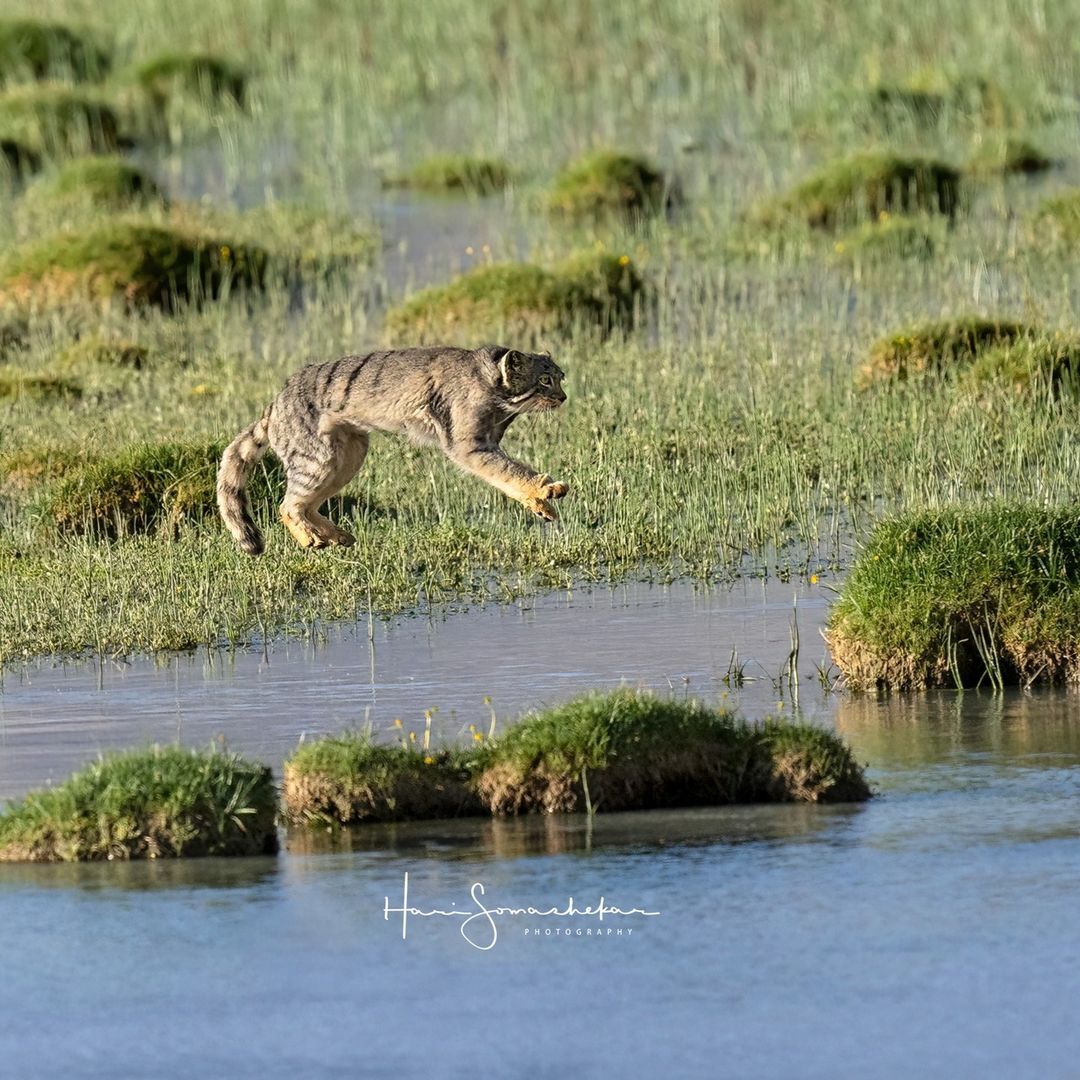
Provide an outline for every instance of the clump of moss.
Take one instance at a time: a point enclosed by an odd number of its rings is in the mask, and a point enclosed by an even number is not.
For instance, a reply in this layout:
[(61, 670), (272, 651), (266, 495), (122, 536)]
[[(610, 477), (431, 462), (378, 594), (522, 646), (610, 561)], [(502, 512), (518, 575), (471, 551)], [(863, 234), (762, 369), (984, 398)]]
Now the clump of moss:
[(877, 218), (883, 213), (920, 211), (951, 216), (958, 210), (960, 173), (940, 161), (917, 157), (906, 157), (885, 153), (870, 152), (857, 155), (825, 167), (787, 193), (761, 204), (753, 215), (759, 224), (775, 227), (795, 221), (817, 228), (831, 228)]
[(1045, 171), (1054, 167), (1055, 162), (1028, 141), (1011, 137), (1003, 140), (994, 139), (984, 142), (972, 162), (970, 168), (975, 173), (1008, 175), (1015, 174), (1032, 174)]
[(132, 340), (96, 335), (82, 337), (71, 345), (62, 353), (62, 361), (65, 366), (74, 368), (99, 366), (123, 368), (133, 370), (142, 370), (150, 360), (150, 353), (146, 346)]
[(987, 127), (1001, 127), (1006, 125), (1015, 113), (1001, 88), (991, 80), (981, 76), (965, 76), (947, 77), (938, 72), (925, 71), (916, 73), (903, 82), (879, 84), (871, 89), (869, 97), (871, 109), (878, 119), (888, 125), (910, 120), (922, 126), (938, 125), (949, 116), (967, 122), (976, 121)]
[(547, 205), (550, 210), (573, 217), (599, 219), (612, 216), (643, 217), (657, 214), (671, 207), (678, 197), (678, 188), (673, 180), (642, 158), (608, 151), (597, 151), (586, 155), (573, 163), (557, 176), (547, 198)]
[(982, 350), (1031, 338), (1038, 333), (1033, 327), (1014, 321), (970, 316), (957, 319), (921, 325), (878, 341), (871, 349), (867, 362), (860, 367), (856, 377), (858, 385), (864, 388), (883, 381), (902, 381), (923, 372), (942, 374), (971, 364)]
[(627, 692), (592, 694), (526, 718), (481, 752), (476, 788), (493, 813), (562, 812), (587, 809), (621, 810), (766, 801), (859, 801), (869, 797), (869, 789), (851, 753), (835, 735), (809, 725), (772, 722), (759, 727), (694, 702), (663, 699), (650, 694)]
[(937, 243), (937, 235), (929, 218), (884, 214), (877, 219), (861, 224), (841, 235), (834, 245), (834, 255), (839, 259), (850, 262), (892, 258), (927, 259), (933, 256)]
[(89, 36), (61, 24), (28, 19), (0, 19), (0, 83), (28, 75), (36, 79), (57, 75), (69, 76), (79, 80), (93, 80), (105, 76), (111, 65), (111, 57), (103, 47)]
[(0, 370), (0, 400), (16, 400), (24, 398), (38, 399), (59, 398), (74, 398), (82, 396), (82, 389), (79, 384), (69, 379), (51, 375), (30, 375), (20, 371)]
[(588, 254), (573, 257), (549, 269), (527, 264), (498, 264), (474, 269), (446, 285), (425, 290), (386, 314), (386, 331), (392, 337), (425, 340), (441, 339), (466, 327), (477, 332), (512, 332), (524, 335), (566, 331), (577, 326), (605, 330), (632, 325), (636, 304), (644, 293), (644, 282), (628, 257)]
[(976, 389), (995, 387), (1010, 389), (1019, 394), (1029, 392), (1037, 388), (1057, 389), (1063, 384), (1072, 385), (1080, 368), (1080, 336), (1060, 333), (1042, 333), (1034, 336), (1021, 338), (980, 350), (961, 376), (964, 384)]
[(61, 302), (82, 296), (94, 299), (120, 298), (132, 305), (155, 305), (169, 307), (175, 299), (198, 300), (207, 295), (219, 296), (226, 287), (260, 287), (267, 265), (267, 253), (256, 246), (241, 246), (220, 237), (164, 226), (146, 220), (124, 218), (108, 220), (85, 229), (63, 231), (11, 251), (0, 260), (0, 301), (17, 304)]
[(1072, 247), (1080, 243), (1080, 189), (1073, 189), (1042, 201), (1036, 213), (1036, 223), (1047, 230), (1058, 240)]
[(505, 188), (511, 182), (512, 172), (505, 160), (493, 158), (477, 158), (464, 155), (447, 154), (434, 156), (426, 159), (404, 173), (388, 177), (384, 181), (384, 186), (406, 188), (429, 192), (462, 192), (478, 195), (488, 195)]
[(451, 817), (481, 813), (484, 809), (472, 786), (468, 752), (444, 749), (430, 752), (402, 746), (378, 745), (363, 733), (349, 733), (302, 744), (285, 763), (282, 797), (285, 816), (294, 823), (350, 823)]
[(164, 108), (173, 97), (179, 94), (196, 95), (204, 100), (216, 103), (227, 99), (238, 105), (244, 105), (247, 75), (241, 68), (222, 57), (203, 53), (168, 52), (157, 56), (139, 65), (134, 72), (135, 79), (157, 108)]
[(903, 515), (879, 524), (859, 558), (830, 616), (826, 635), (835, 661), (852, 689), (891, 688), (901, 690), (950, 685), (972, 686), (987, 682), (998, 685), (1080, 681), (1080, 516), (1075, 507), (1054, 508), (994, 504), (975, 508), (954, 508)]
[(121, 157), (112, 155), (103, 155), (78, 158), (64, 163), (56, 171), (37, 180), (27, 192), (27, 197), (40, 203), (56, 204), (85, 203), (94, 207), (119, 208), (164, 201), (161, 190), (148, 173)]
[(27, 796), (0, 813), (0, 861), (54, 862), (206, 856), (243, 856), (276, 853), (276, 791), (269, 768), (219, 751), (194, 751), (177, 747), (157, 747), (146, 750), (110, 755), (80, 771), (63, 784)]
[(48, 156), (111, 152), (117, 150), (123, 142), (117, 113), (98, 93), (60, 84), (41, 83), (15, 87), (0, 95), (0, 135), (30, 148), (32, 152)]
[[(173, 534), (182, 523), (206, 520), (216, 514), (215, 489), (216, 470), (225, 444), (221, 442), (194, 443), (137, 443), (116, 454), (88, 459), (69, 469), (42, 494), (41, 507), (46, 520), (62, 533), (87, 534), (104, 539), (137, 533), (154, 532), (165, 535)], [(271, 494), (280, 484), (280, 466), (259, 467), (253, 479), (252, 498), (259, 504), (272, 502)]]

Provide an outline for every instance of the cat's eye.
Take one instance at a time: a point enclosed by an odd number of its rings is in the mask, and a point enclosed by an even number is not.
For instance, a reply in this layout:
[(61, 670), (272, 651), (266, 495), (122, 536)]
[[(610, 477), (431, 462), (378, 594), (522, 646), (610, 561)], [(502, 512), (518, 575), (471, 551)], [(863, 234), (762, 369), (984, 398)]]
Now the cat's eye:
[(539, 380), (540, 385), (549, 387), (553, 385), (553, 381), (550, 375), (542, 375)]

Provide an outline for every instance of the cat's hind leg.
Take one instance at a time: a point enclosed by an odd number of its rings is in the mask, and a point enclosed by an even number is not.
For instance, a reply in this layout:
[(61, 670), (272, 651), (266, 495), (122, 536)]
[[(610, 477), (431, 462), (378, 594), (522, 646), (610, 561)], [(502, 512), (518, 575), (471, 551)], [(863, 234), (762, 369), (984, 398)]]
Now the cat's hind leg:
[(343, 427), (322, 427), (317, 438), (291, 439), (277, 452), (285, 467), (287, 486), (280, 513), (283, 522), (296, 541), (304, 548), (321, 548), (332, 545), (348, 547), (355, 543), (355, 536), (337, 526), (319, 512), (318, 508), (327, 500), (341, 491), (361, 467), (368, 449), (369, 439), (366, 433)]

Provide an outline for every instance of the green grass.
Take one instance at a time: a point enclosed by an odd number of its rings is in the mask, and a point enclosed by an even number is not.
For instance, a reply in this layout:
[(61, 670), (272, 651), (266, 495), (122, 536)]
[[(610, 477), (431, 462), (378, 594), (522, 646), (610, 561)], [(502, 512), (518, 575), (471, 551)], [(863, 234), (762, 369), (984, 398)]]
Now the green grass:
[(588, 154), (572, 163), (556, 176), (547, 198), (547, 206), (551, 211), (577, 218), (603, 219), (613, 216), (623, 216), (632, 219), (654, 215), (668, 208), (678, 197), (678, 185), (645, 159), (617, 152), (600, 150)]
[[(35, 205), (18, 170), (0, 169), (0, 248), (6, 261), (33, 251), (32, 272), (0, 306), (25, 324), (3, 361), (22, 378), (70, 378), (81, 397), (19, 395), (0, 400), (0, 568), (0, 653), (6, 661), (50, 651), (103, 652), (248, 642), (269, 632), (317, 633), (327, 620), (522, 595), (538, 589), (631, 577), (723, 582), (741, 574), (840, 576), (881, 516), (1003, 500), (1052, 507), (1080, 502), (1075, 442), (1080, 400), (1055, 349), (1077, 333), (1074, 217), (1062, 180), (1080, 152), (1071, 88), (1080, 84), (1080, 22), (1073, 4), (962, 0), (908, 5), (729, 5), (705, 18), (694, 4), (514, 2), (502, 17), (462, 0), (356, 6), (179, 0), (167, 5), (10, 0), (4, 14), (81, 28), (115, 58), (110, 82), (72, 86), (63, 65), (39, 88), (19, 69), (3, 95), (90, 94), (117, 114), (118, 137), (139, 135), (137, 162), (170, 198), (139, 213), (138, 225), (260, 251), (275, 268), (233, 302), (149, 303), (123, 301), (144, 263), (126, 253), (101, 275), (57, 252), (51, 237), (65, 232), (64, 250), (114, 221), (99, 210)], [(327, 511), (358, 534), (355, 549), (305, 555), (288, 542), (274, 511), (280, 487), (255, 499), (270, 549), (257, 566), (236, 556), (209, 509), (118, 534), (57, 528), (42, 508), (65, 471), (122, 460), (137, 447), (216, 446), (250, 423), (300, 364), (429, 336), (462, 344), (540, 342), (568, 372), (566, 409), (514, 423), (506, 448), (572, 485), (558, 527), (540, 527), (506, 499), (426, 451), (378, 437), (360, 478)], [(541, 211), (562, 167), (597, 146), (638, 148), (679, 180), (684, 205), (678, 214), (579, 216)], [(941, 372), (859, 393), (854, 380), (874, 344), (903, 328), (956, 323), (970, 317), (1032, 329), (1032, 335), (944, 355)], [(546, 272), (599, 237), (649, 285), (637, 319), (603, 336), (591, 314), (611, 289), (599, 273), (582, 316), (553, 316)], [(379, 191), (383, 175), (444, 153), (480, 153), (513, 169), (515, 182), (487, 206)], [(164, 109), (127, 76), (155, 56), (210, 52), (247, 74), (242, 110), (200, 82), (170, 81)], [(516, 313), (453, 282), (475, 258), (540, 268), (542, 327)], [(1063, 170), (1038, 178), (965, 169), (961, 189), (932, 163), (970, 163), (983, 148), (1021, 137)], [(154, 359), (139, 371), (68, 349), (89, 340), (138, 343)], [(37, 153), (47, 168), (85, 147), (81, 121), (47, 148), (0, 125), (0, 136)], [(385, 314), (449, 282), (447, 309), (387, 331)], [(818, 190), (802, 191), (766, 229), (753, 224), (753, 208), (817, 175)], [(924, 113), (915, 99), (873, 103), (881, 86), (940, 96)]]
[(1043, 229), (1074, 252), (1080, 241), (1080, 189), (1070, 189), (1058, 195), (1050, 197), (1042, 201), (1037, 210), (1037, 222)]
[(192, 94), (205, 101), (214, 102), (227, 99), (240, 106), (244, 103), (247, 74), (239, 65), (223, 57), (199, 52), (180, 52), (173, 51), (160, 54), (138, 65), (132, 75), (157, 106), (164, 107), (176, 94)]
[(152, 351), (142, 344), (128, 339), (95, 334), (90, 334), (71, 344), (61, 355), (60, 362), (67, 370), (99, 365), (122, 368), (134, 371), (142, 370), (152, 361)]
[(407, 171), (384, 178), (384, 186), (406, 188), (433, 193), (463, 193), (484, 196), (502, 190), (510, 184), (514, 172), (505, 160), (493, 158), (473, 157), (462, 154), (440, 154), (424, 159)]
[(1080, 681), (1080, 518), (1074, 506), (1051, 509), (995, 503), (973, 508), (953, 508), (902, 515), (879, 524), (863, 550), (830, 615), (827, 635), (835, 661), (852, 689), (993, 685)]
[(0, 21), (0, 83), (23, 77), (39, 79), (60, 75), (83, 80), (100, 78), (108, 72), (111, 60), (109, 52), (92, 36), (61, 23), (41, 21), (32, 18), (18, 19), (6, 18)]
[(1044, 172), (1054, 167), (1055, 162), (1030, 141), (1021, 138), (1009, 137), (1004, 139), (987, 139), (979, 149), (969, 167), (973, 172), (1005, 175), (1018, 174), (1026, 175)]
[(42, 203), (58, 204), (85, 203), (95, 208), (123, 208), (162, 200), (162, 194), (157, 184), (147, 172), (121, 157), (112, 155), (98, 155), (71, 160), (64, 163), (54, 172), (41, 177), (30, 188), (27, 197)]
[(500, 814), (571, 812), (589, 809), (611, 811), (740, 802), (861, 801), (871, 792), (849, 750), (833, 733), (807, 725), (770, 721), (757, 726), (691, 701), (679, 701), (631, 691), (587, 695), (525, 717), (494, 740), (477, 739), (471, 749), (428, 750), (411, 745), (381, 746), (362, 734), (348, 734), (303, 744), (286, 763), (283, 799), (288, 819), (298, 822), (352, 822), (452, 816), (485, 812)]
[(444, 341), (464, 332), (532, 337), (577, 329), (605, 331), (618, 326), (630, 326), (635, 314), (635, 305), (644, 292), (644, 282), (629, 258), (603, 254), (576, 255), (548, 269), (528, 264), (499, 264), (477, 268), (446, 284), (423, 291), (387, 313), (385, 322), (387, 335), (395, 341)]
[(0, 257), (0, 301), (27, 305), (60, 304), (83, 298), (106, 300), (118, 299), (131, 305), (171, 305), (177, 301), (218, 295), (232, 287), (258, 287), (266, 270), (267, 254), (259, 247), (243, 247), (223, 237), (178, 229), (135, 217), (114, 219), (83, 229), (65, 230), (29, 243)]
[(290, 822), (308, 824), (403, 820), (460, 816), (481, 812), (483, 808), (472, 787), (468, 752), (443, 748), (429, 751), (409, 746), (378, 745), (364, 733), (347, 733), (302, 744), (285, 762), (282, 800), (285, 816)]
[(0, 95), (0, 135), (26, 146), (31, 152), (45, 156), (62, 156), (83, 153), (114, 152), (122, 143), (121, 123), (115, 110), (99, 90), (71, 86), (60, 83), (38, 83), (11, 87)]
[(269, 768), (217, 750), (195, 751), (174, 747), (156, 747), (146, 750), (108, 755), (54, 788), (33, 793), (0, 812), (0, 861), (56, 862), (196, 856), (228, 856), (269, 854), (278, 850), (275, 823), (277, 796)]
[(82, 391), (79, 384), (69, 379), (47, 375), (28, 375), (21, 372), (0, 369), (0, 399), (39, 398), (53, 397), (70, 398), (80, 396)]
[(813, 174), (785, 194), (761, 203), (755, 210), (755, 220), (765, 225), (778, 227), (793, 220), (820, 229), (879, 217), (883, 213), (920, 211), (951, 216), (958, 210), (960, 192), (958, 171), (943, 162), (918, 156), (903, 156), (880, 152), (865, 152), (831, 163)]

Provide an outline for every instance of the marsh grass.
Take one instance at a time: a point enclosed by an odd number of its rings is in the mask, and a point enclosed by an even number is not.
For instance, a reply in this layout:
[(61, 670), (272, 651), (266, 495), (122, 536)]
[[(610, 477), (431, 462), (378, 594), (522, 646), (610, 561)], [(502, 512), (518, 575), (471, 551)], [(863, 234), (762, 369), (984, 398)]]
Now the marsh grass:
[(462, 154), (441, 154), (426, 158), (404, 172), (389, 175), (383, 179), (383, 186), (393, 188), (407, 188), (432, 193), (461, 193), (482, 196), (490, 195), (505, 188), (510, 184), (514, 174), (509, 164), (503, 159), (484, 157), (473, 157)]
[(497, 264), (474, 269), (446, 285), (428, 288), (387, 313), (385, 323), (387, 335), (399, 340), (441, 341), (463, 333), (514, 334), (530, 337), (568, 332), (578, 328), (603, 332), (632, 325), (636, 309), (645, 291), (645, 283), (628, 256), (585, 253), (568, 258), (548, 269), (528, 264)]
[(390, 821), (461, 816), (483, 812), (483, 807), (472, 786), (471, 755), (465, 750), (449, 749), (425, 750), (406, 745), (380, 745), (365, 733), (346, 733), (302, 744), (285, 762), (282, 802), (285, 819), (296, 824), (348, 824), (370, 821)]
[(70, 862), (74, 861), (272, 854), (277, 850), (276, 818), (277, 794), (269, 768), (218, 750), (198, 751), (174, 747), (154, 748), (110, 755), (78, 772), (61, 785), (28, 795), (0, 812), (0, 861)]
[(111, 64), (111, 54), (94, 35), (57, 22), (40, 21), (32, 18), (16, 19), (0, 19), (0, 84), (10, 80), (18, 81), (22, 78), (42, 79), (53, 76), (69, 76), (77, 80), (96, 80), (107, 74)]
[(594, 693), (525, 717), (492, 740), (477, 736), (473, 748), (432, 751), (410, 746), (379, 746), (366, 735), (347, 735), (303, 744), (285, 765), (284, 801), (288, 818), (297, 822), (350, 822), (451, 816), (480, 813), (506, 814), (614, 811), (741, 802), (862, 801), (870, 791), (848, 748), (834, 734), (811, 726), (770, 721), (757, 726), (691, 701), (678, 701), (638, 692)]
[(950, 217), (958, 211), (960, 196), (960, 172), (944, 162), (916, 156), (905, 157), (883, 152), (864, 152), (827, 165), (797, 185), (790, 192), (760, 204), (753, 215), (759, 223), (770, 226), (781, 226), (792, 219), (817, 228), (829, 228), (880, 217), (882, 213), (913, 212), (939, 213)]
[(643, 158), (613, 151), (599, 150), (588, 154), (570, 164), (556, 176), (546, 201), (549, 211), (574, 217), (598, 220), (619, 216), (632, 220), (657, 214), (672, 207), (679, 199), (678, 183)]
[(57, 83), (36, 83), (11, 87), (0, 94), (0, 135), (13, 140), (39, 155), (51, 157), (85, 153), (106, 153), (115, 151), (125, 142), (117, 112), (98, 88), (88, 89)]
[(31, 202), (56, 205), (85, 204), (95, 208), (122, 208), (163, 201), (162, 193), (153, 178), (143, 169), (116, 155), (96, 155), (63, 162), (53, 173), (40, 177), (27, 192), (26, 199)]
[(143, 89), (156, 107), (163, 110), (177, 94), (189, 94), (204, 102), (216, 102), (226, 98), (239, 107), (244, 104), (247, 73), (236, 63), (224, 57), (206, 53), (190, 52), (166, 52), (140, 63), (131, 75)]
[(830, 615), (827, 636), (834, 659), (851, 689), (912, 689), (928, 687), (1077, 682), (1080, 678), (1080, 520), (1074, 506), (1055, 509), (1001, 504), (970, 508), (952, 508), (901, 515), (879, 524), (859, 557)]

